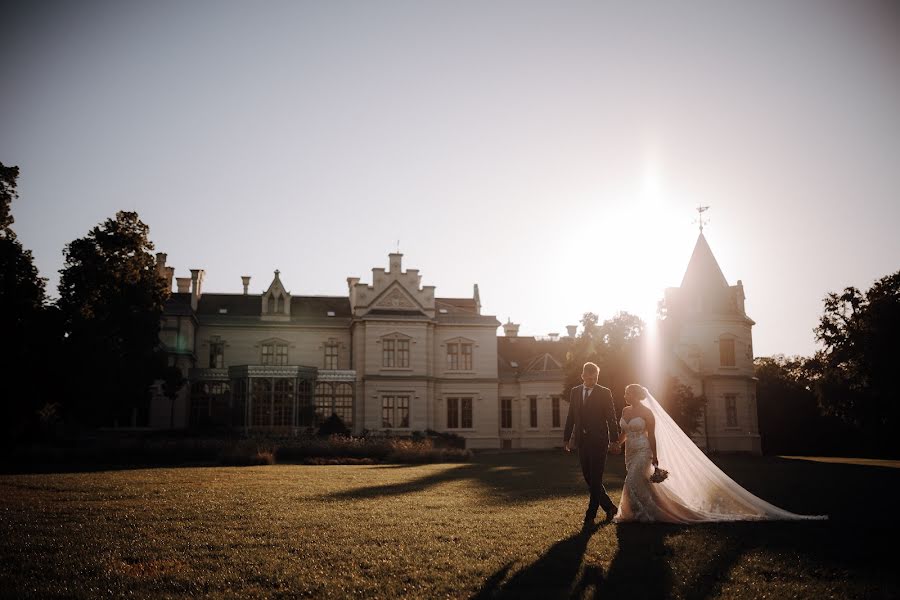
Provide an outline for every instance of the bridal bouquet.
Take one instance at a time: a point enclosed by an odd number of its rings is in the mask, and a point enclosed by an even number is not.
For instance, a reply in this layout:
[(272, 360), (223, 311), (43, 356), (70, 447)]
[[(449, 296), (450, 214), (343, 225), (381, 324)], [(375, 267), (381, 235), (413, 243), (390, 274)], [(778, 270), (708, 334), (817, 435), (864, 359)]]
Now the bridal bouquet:
[(657, 466), (655, 466), (654, 471), (649, 478), (649, 481), (653, 483), (661, 483), (667, 478), (669, 474), (667, 470), (661, 469)]

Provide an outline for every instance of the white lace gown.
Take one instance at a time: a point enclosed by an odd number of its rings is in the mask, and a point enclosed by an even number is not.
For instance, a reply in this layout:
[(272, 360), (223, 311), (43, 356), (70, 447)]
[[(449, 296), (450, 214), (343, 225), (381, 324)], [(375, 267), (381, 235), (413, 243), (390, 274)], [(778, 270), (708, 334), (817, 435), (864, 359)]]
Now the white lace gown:
[(653, 471), (652, 454), (645, 420), (641, 417), (635, 417), (626, 422), (623, 417), (620, 421), (620, 427), (626, 435), (625, 450), (626, 477), (624, 482), (621, 499), (615, 521), (620, 522), (628, 521), (678, 523), (699, 522), (704, 520), (703, 515), (686, 507), (676, 498), (671, 497), (661, 485), (650, 483), (649, 478)]
[(669, 477), (661, 483), (650, 483), (649, 478), (653, 471), (651, 449), (645, 420), (641, 417), (633, 417), (629, 421), (621, 420), (620, 425), (626, 435), (625, 448), (625, 462), (627, 471), (618, 511), (614, 520), (620, 522), (698, 523), (705, 522), (763, 520), (821, 520), (828, 516), (811, 516), (795, 514), (773, 505), (755, 496), (728, 477), (687, 437), (651, 396), (643, 403), (655, 415), (657, 452), (661, 467), (669, 470)]

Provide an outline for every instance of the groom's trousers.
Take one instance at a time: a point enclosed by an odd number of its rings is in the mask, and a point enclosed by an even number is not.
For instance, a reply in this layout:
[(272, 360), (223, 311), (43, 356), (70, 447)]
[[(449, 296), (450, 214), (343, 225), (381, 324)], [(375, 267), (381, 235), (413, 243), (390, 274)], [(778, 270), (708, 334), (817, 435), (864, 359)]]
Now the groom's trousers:
[(605, 436), (594, 436), (586, 434), (583, 439), (579, 452), (579, 456), (583, 475), (590, 491), (590, 498), (586, 516), (592, 520), (596, 515), (599, 506), (608, 512), (616, 508), (604, 487), (603, 478), (609, 443)]

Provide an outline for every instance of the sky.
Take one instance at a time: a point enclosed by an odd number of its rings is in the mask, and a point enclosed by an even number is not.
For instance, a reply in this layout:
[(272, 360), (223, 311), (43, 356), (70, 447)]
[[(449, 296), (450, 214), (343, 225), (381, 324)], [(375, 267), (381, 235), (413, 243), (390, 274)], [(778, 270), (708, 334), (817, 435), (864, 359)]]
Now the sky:
[(704, 233), (729, 283), (744, 282), (756, 355), (812, 354), (824, 295), (851, 285), (863, 288), (900, 268), (900, 13), (895, 3), (808, 1), (635, 3), (494, 1), (164, 2), (39, 2), (5, 2), (0, 37), (5, 72), (0, 92), (0, 162), (21, 167), (13, 227), (55, 296), (65, 245), (121, 210), (136, 210), (179, 278), (204, 268), (206, 292), (241, 293), (241, 275), (251, 275), (250, 292), (264, 292), (276, 268), (293, 295), (347, 295), (347, 276), (371, 283), (371, 268), (388, 266), (388, 253), (401, 249), (404, 268), (417, 268), (439, 297), (470, 297), (477, 282), (484, 313), (521, 324), (520, 335), (562, 333), (590, 310), (606, 320), (622, 309), (650, 319), (666, 287), (679, 285), (698, 234), (696, 206), (709, 206)]

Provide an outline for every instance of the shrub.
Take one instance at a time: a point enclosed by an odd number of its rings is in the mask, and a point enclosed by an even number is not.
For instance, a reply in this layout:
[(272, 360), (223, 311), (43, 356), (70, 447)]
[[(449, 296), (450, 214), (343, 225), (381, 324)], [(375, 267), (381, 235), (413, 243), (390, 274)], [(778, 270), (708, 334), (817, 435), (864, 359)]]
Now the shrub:
[(275, 457), (277, 449), (273, 444), (250, 439), (240, 441), (229, 448), (227, 448), (220, 454), (219, 463), (226, 466), (240, 466), (271, 465), (275, 464)]
[(319, 436), (325, 436), (325, 437), (333, 435), (350, 436), (351, 433), (349, 429), (340, 417), (335, 413), (331, 413), (333, 414), (322, 422), (318, 430)]

